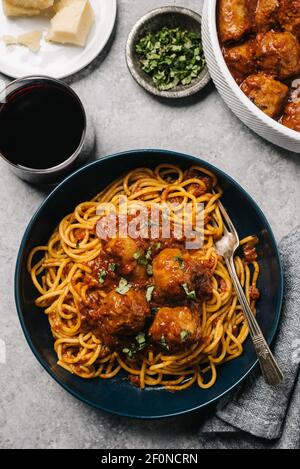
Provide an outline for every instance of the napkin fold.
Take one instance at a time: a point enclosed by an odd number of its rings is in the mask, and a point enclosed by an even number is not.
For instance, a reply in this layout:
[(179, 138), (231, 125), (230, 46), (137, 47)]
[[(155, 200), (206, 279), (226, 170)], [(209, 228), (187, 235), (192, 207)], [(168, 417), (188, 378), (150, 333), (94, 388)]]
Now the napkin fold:
[(237, 436), (237, 432), (246, 432), (252, 435), (269, 440), (279, 439), (281, 437), (286, 440), (286, 445), (291, 448), (300, 446), (300, 347), (300, 225), (291, 233), (281, 240), (279, 248), (282, 260), (285, 286), (283, 310), (278, 332), (273, 347), (274, 354), (284, 374), (284, 381), (281, 385), (274, 387), (268, 386), (264, 381), (258, 368), (235, 392), (230, 394), (219, 402), (215, 414), (208, 419), (202, 426), (200, 430), (201, 435), (217, 434)]

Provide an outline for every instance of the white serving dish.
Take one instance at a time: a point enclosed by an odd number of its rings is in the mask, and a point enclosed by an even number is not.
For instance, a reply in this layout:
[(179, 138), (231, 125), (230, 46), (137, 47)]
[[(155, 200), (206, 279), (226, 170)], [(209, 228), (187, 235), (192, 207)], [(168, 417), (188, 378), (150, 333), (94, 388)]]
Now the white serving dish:
[(248, 99), (246, 95), (242, 92), (232, 76), (227, 66), (222, 54), (217, 33), (216, 12), (217, 0), (205, 0), (202, 15), (202, 37), (204, 50), (210, 74), (220, 94), (228, 106), (242, 122), (259, 135), (272, 143), (288, 150), (300, 153), (300, 133), (290, 129), (282, 125), (265, 114), (254, 104)]

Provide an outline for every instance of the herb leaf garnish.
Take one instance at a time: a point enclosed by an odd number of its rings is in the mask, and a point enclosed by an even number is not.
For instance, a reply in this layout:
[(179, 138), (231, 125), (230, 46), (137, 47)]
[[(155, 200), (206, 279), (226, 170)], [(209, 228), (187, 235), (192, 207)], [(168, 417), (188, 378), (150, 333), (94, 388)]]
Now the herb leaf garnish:
[(182, 286), (185, 292), (188, 299), (190, 300), (194, 300), (196, 299), (196, 295), (195, 290), (189, 291), (187, 283), (183, 283), (185, 284), (182, 284)]
[(122, 352), (128, 356), (130, 358), (132, 358), (135, 352), (133, 350), (126, 347), (127, 348), (123, 348)]
[(180, 337), (182, 342), (185, 342), (187, 339), (189, 335), (189, 332), (186, 330), (182, 330), (180, 333)]
[(153, 274), (153, 268), (151, 264), (148, 264), (147, 267), (147, 274), (148, 276), (152, 276)]
[(117, 288), (114, 290), (118, 293), (122, 295), (126, 294), (130, 289), (131, 288), (131, 284), (124, 278), (122, 277), (119, 282), (119, 284)]
[(144, 265), (145, 267), (148, 263), (148, 262), (146, 258), (139, 258), (137, 261), (137, 263), (140, 265)]
[(177, 256), (173, 259), (179, 263), (179, 265), (180, 269), (184, 269), (185, 265), (183, 258), (179, 256)]
[(152, 255), (152, 251), (151, 247), (149, 247), (146, 253), (145, 258), (148, 260), (150, 260)]
[(98, 280), (100, 284), (103, 284), (107, 275), (107, 273), (104, 269), (100, 269), (98, 273)]
[(137, 260), (141, 257), (141, 252), (140, 251), (136, 251), (133, 255), (133, 257), (136, 261)]
[(137, 352), (142, 350), (146, 347), (147, 343), (146, 337), (144, 332), (139, 332), (135, 338), (135, 342), (131, 343), (130, 346), (123, 348), (122, 351), (125, 354), (130, 358), (134, 358), (133, 357)]
[(146, 299), (149, 303), (151, 301), (153, 292), (155, 287), (154, 285), (150, 286), (149, 286), (146, 291)]
[(135, 338), (136, 342), (138, 343), (139, 349), (144, 348), (145, 344), (146, 346), (146, 342), (145, 333), (143, 332), (139, 332), (137, 336)]
[(199, 34), (178, 28), (172, 29), (165, 27), (159, 31), (154, 33), (150, 32), (140, 39), (135, 48), (137, 53), (140, 58), (140, 63), (144, 72), (151, 76), (156, 87), (160, 90), (169, 90), (181, 84), (188, 85), (198, 76), (205, 66), (205, 59), (200, 36)]
[(164, 335), (162, 335), (160, 340), (160, 344), (164, 347), (162, 348), (166, 349), (168, 352), (170, 348), (166, 340)]

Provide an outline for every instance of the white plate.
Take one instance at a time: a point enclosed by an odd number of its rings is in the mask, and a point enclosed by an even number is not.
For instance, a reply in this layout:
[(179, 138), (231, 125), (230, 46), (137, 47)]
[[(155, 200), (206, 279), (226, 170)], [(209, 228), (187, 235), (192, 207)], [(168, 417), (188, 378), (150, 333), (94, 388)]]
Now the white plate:
[(75, 46), (50, 43), (42, 39), (40, 52), (36, 53), (31, 52), (27, 47), (17, 45), (5, 46), (2, 35), (12, 35), (16, 36), (20, 34), (35, 30), (42, 31), (45, 35), (49, 28), (50, 24), (48, 19), (35, 17), (27, 18), (8, 18), (4, 15), (2, 5), (2, 0), (0, 1), (0, 72), (12, 77), (17, 78), (28, 75), (42, 74), (57, 78), (63, 78), (77, 72), (89, 64), (104, 48), (110, 36), (114, 26), (116, 18), (117, 6), (117, 0), (90, 0), (95, 13), (95, 22), (88, 38), (86, 48)]

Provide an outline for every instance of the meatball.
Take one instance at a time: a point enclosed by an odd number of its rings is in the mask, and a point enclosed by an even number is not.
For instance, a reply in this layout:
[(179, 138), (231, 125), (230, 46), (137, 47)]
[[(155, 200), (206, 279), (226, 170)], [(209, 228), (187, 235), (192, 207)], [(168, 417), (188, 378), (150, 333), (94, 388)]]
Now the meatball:
[(300, 46), (295, 36), (288, 32), (278, 32), (268, 31), (270, 32), (258, 34), (256, 40), (256, 56), (259, 69), (280, 79), (286, 79), (300, 73)]
[(300, 42), (300, 0), (280, 0), (279, 17), (279, 22), (282, 28), (283, 29), (295, 35)]
[(243, 44), (235, 46), (229, 47), (225, 47), (223, 51), (225, 60), (232, 74), (238, 83), (240, 83), (249, 75), (255, 73), (256, 69), (255, 56), (255, 49), (253, 41), (248, 41)]
[(241, 90), (248, 96), (250, 100), (266, 114), (275, 119), (280, 113), (289, 93), (289, 88), (284, 84), (267, 75), (261, 73), (256, 75), (251, 75), (241, 84)]
[(191, 273), (190, 257), (187, 253), (183, 254), (181, 250), (177, 248), (166, 248), (159, 253), (155, 258), (153, 262), (153, 275), (155, 284), (164, 297), (168, 297), (172, 300), (173, 299), (185, 298), (186, 296), (182, 285), (186, 284), (188, 288), (191, 288), (192, 272)]
[(198, 313), (185, 306), (173, 307), (175, 308), (165, 307), (159, 309), (149, 330), (149, 335), (151, 338), (152, 342), (158, 345), (165, 350), (172, 352), (183, 349), (197, 342), (200, 337), (200, 330), (199, 317)]
[(274, 26), (278, 22), (279, 0), (258, 0), (255, 12), (255, 24), (256, 30), (260, 32), (267, 31)]
[(247, 33), (252, 30), (252, 24), (250, 6), (249, 0), (219, 0), (218, 5), (218, 29), (221, 42), (224, 43), (231, 41), (238, 41)]
[(192, 256), (187, 251), (183, 251), (178, 248), (166, 248), (159, 253), (155, 258), (153, 262), (153, 274), (154, 282), (156, 287), (153, 295), (154, 303), (159, 304), (169, 304), (179, 300), (184, 301), (202, 301), (211, 297), (212, 288), (211, 284), (212, 268), (214, 266), (206, 265), (205, 261)]
[(197, 301), (201, 301), (210, 299), (212, 294), (212, 285), (211, 280), (215, 267), (215, 258), (203, 259), (203, 253), (200, 251), (194, 250), (189, 252), (192, 259), (193, 265), (193, 269), (192, 280), (193, 286), (196, 296)]
[(281, 123), (286, 126), (296, 131), (300, 132), (300, 98), (298, 102), (291, 102), (285, 107), (282, 119), (281, 118)]
[(136, 241), (129, 237), (121, 238), (117, 237), (109, 240), (105, 246), (105, 250), (118, 265), (119, 267), (119, 272), (124, 275), (127, 275), (134, 271), (135, 267), (137, 266), (137, 262), (135, 258), (135, 255), (140, 252), (139, 245)]
[(122, 295), (114, 291), (110, 292), (104, 299), (98, 309), (92, 309), (87, 312), (87, 322), (93, 326), (94, 333), (101, 338), (102, 342), (110, 348), (118, 345), (119, 341), (123, 340), (127, 337), (132, 337), (144, 329), (146, 321), (151, 314), (150, 309), (145, 297), (145, 294), (139, 291), (130, 290)]

